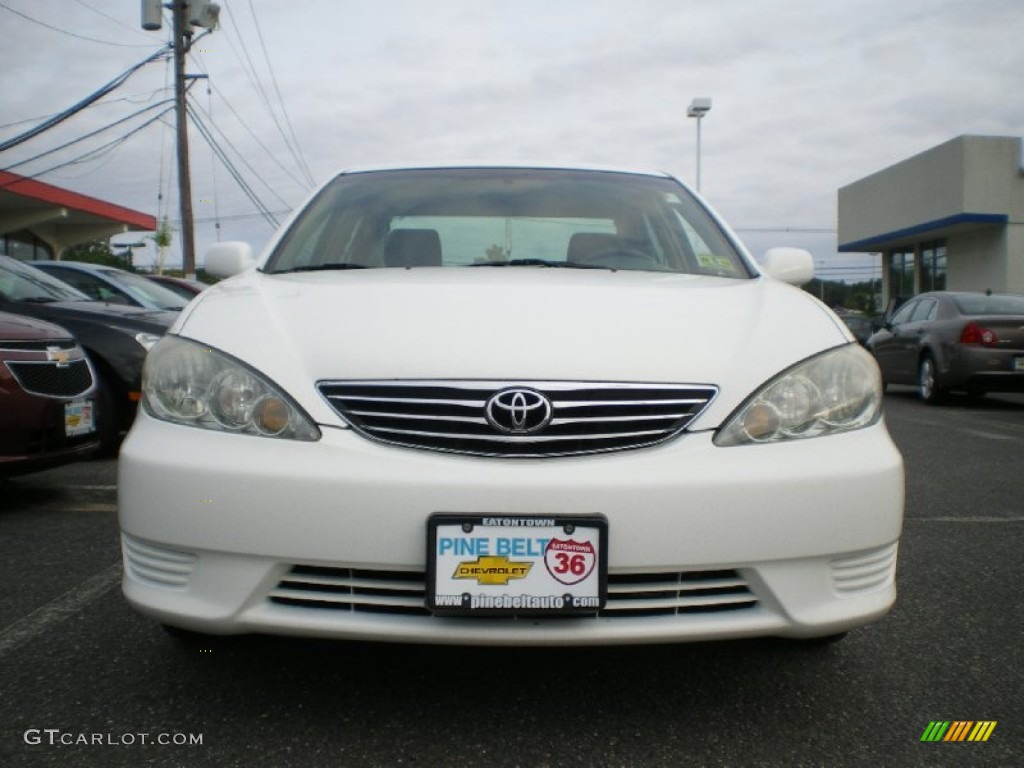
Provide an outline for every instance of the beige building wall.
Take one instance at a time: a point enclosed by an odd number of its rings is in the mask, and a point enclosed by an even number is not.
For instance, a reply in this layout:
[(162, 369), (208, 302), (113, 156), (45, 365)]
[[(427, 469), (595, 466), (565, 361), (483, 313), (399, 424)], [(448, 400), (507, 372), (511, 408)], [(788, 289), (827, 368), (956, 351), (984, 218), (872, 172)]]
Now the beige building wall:
[[(896, 251), (910, 250), (919, 256), (924, 245), (941, 241), (947, 248), (947, 289), (1024, 292), (1024, 176), (1021, 138), (1014, 137), (961, 136), (840, 189), (838, 195), (838, 236), (840, 252), (880, 252), (885, 278), (882, 283), (888, 288), (887, 254)], [(916, 276), (921, 277), (921, 264), (917, 262)]]

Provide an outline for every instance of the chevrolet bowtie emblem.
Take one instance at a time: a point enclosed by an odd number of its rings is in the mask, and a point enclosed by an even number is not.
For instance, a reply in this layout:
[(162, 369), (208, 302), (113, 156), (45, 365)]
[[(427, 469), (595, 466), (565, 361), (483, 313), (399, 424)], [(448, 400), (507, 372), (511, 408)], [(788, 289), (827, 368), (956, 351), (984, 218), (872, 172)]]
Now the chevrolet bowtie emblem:
[(69, 351), (58, 347), (47, 347), (46, 351), (47, 359), (48, 361), (57, 363), (59, 367), (67, 366), (70, 360), (70, 355)]

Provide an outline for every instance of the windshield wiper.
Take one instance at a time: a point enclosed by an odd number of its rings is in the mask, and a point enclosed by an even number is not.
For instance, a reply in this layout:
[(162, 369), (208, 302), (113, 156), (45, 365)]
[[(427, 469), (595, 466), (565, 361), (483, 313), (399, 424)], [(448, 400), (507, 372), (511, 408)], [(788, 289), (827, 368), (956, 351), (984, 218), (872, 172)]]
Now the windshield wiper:
[[(28, 297), (18, 300), (23, 303), (53, 303), (59, 300), (53, 297), (35, 296), (33, 297)], [(81, 300), (74, 298), (65, 299), (65, 300), (72, 301)]]
[(575, 262), (550, 260), (535, 258), (521, 258), (506, 260), (479, 262), (468, 265), (474, 267), (539, 266), (553, 268), (588, 269), (602, 269), (616, 271), (611, 268), (603, 265), (589, 264)]
[(367, 265), (350, 262), (334, 262), (329, 263), (299, 266), (287, 269), (275, 271), (270, 274), (278, 274), (302, 272), (339, 270), (360, 269), (370, 268)]

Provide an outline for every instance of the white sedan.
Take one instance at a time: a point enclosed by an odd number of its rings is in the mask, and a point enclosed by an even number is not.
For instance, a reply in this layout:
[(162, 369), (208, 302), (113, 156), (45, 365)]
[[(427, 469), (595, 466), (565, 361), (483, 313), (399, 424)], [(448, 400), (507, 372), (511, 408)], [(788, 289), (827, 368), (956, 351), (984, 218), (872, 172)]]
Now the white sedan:
[(880, 377), (874, 362), (836, 316), (796, 285), (811, 278), (812, 260), (806, 251), (772, 248), (758, 265), (721, 220), (681, 183), (666, 175), (591, 168), (434, 167), (352, 170), (332, 178), (293, 216), (258, 259), (241, 243), (219, 243), (206, 257), (209, 272), (237, 273), (192, 302), (147, 358), (142, 409), (121, 452), (119, 490), (126, 598), (138, 610), (172, 628), (215, 634), (258, 632), (388, 641), (507, 645), (565, 645), (668, 642), (749, 636), (833, 637), (885, 615), (892, 608), (903, 510), (903, 465), (882, 421)]

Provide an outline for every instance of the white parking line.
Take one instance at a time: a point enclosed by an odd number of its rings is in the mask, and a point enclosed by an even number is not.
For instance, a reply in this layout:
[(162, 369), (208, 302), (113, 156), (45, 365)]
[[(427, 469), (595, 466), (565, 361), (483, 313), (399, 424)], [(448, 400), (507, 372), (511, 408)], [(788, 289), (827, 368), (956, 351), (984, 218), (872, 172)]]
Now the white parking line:
[(957, 431), (969, 435), (986, 439), (1008, 441), (1015, 441), (1021, 439), (1017, 436), (1001, 434), (977, 429), (958, 427)]
[(1024, 517), (968, 516), (940, 516), (938, 517), (909, 517), (905, 519), (904, 523), (915, 522), (930, 522), (973, 523), (1019, 523), (1024, 522)]
[(0, 631), (0, 658), (51, 629), (55, 625), (69, 618), (90, 603), (102, 596), (120, 581), (122, 572), (122, 562), (117, 562), (104, 570)]

